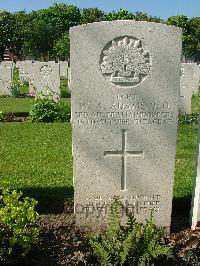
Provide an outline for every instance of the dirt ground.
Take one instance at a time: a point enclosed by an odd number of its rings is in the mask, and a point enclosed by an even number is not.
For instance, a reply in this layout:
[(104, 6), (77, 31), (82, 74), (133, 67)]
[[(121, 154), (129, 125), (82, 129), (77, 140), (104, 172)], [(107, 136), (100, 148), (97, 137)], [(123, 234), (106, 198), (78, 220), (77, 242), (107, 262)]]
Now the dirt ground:
[[(63, 212), (55, 214), (41, 214), (39, 220), (40, 235), (38, 240), (30, 252), (26, 257), (22, 256), (13, 256), (8, 262), (0, 265), (27, 266), (42, 266), (65, 265), (69, 266), (74, 265), (82, 266), (83, 265), (98, 265), (93, 255), (87, 242), (87, 237), (76, 228), (75, 223), (75, 217), (73, 213), (73, 202), (70, 205), (66, 206)], [(172, 223), (171, 234), (167, 236), (166, 241), (171, 242), (176, 244), (176, 252), (180, 258), (188, 250), (193, 250), (197, 248), (200, 241), (200, 229), (193, 231), (187, 228), (188, 224), (188, 217), (178, 215), (172, 217)], [(192, 265), (190, 264), (183, 264), (177, 259), (177, 263), (163, 264), (164, 265)]]

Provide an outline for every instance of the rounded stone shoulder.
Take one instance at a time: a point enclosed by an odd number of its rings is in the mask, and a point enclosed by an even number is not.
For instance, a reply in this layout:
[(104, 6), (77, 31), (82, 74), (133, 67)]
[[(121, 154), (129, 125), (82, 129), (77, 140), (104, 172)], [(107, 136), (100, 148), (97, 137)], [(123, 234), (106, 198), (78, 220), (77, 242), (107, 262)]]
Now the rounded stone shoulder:
[(147, 26), (147, 27), (164, 29), (166, 28), (171, 29), (174, 31), (178, 31), (181, 33), (182, 33), (182, 29), (178, 27), (169, 25), (163, 23), (151, 22), (145, 21), (127, 20), (115, 20), (113, 21), (107, 21), (95, 22), (91, 23), (83, 24), (76, 26), (70, 28), (70, 31), (79, 30), (81, 30), (93, 28), (107, 27), (114, 26), (120, 27), (129, 26), (140, 26), (144, 27)]

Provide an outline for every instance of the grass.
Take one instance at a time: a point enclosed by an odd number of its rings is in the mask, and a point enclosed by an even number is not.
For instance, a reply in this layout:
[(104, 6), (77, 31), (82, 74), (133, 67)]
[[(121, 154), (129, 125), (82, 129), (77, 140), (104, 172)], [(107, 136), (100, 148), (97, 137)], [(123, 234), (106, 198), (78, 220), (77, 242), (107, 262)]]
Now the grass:
[(174, 197), (177, 198), (187, 198), (191, 196), (193, 184), (194, 177), (195, 163), (196, 150), (197, 134), (197, 125), (195, 124), (191, 124), (187, 125), (179, 125), (178, 127), (177, 138), (176, 161), (175, 171), (174, 188)]
[[(45, 194), (45, 189), (61, 188), (72, 187), (72, 170), (71, 147), (71, 126), (68, 124), (52, 123), (54, 124), (10, 123), (0, 123), (0, 177), (2, 186), (11, 186), (15, 188), (24, 190), (28, 189), (32, 191), (33, 196), (39, 188), (44, 190), (43, 197), (49, 197), (49, 192)], [(191, 195), (194, 175), (194, 166), (196, 146), (197, 125), (191, 124), (189, 125), (179, 125), (177, 137), (177, 149), (174, 188), (174, 197), (179, 198), (186, 197)], [(53, 197), (59, 197), (59, 193), (54, 193)]]
[[(54, 124), (10, 123), (0, 123), (0, 185), (5, 187), (9, 186), (23, 191), (28, 195), (35, 197), (40, 200), (45, 199), (63, 199), (73, 196), (72, 173), (71, 138), (71, 126), (68, 124), (52, 123)], [(194, 177), (197, 134), (197, 125), (193, 124), (187, 125), (178, 125), (176, 161), (174, 187), (174, 199), (182, 199), (191, 197)], [(0, 98), (0, 104), (2, 112), (29, 112), (34, 100), (26, 98)], [(193, 111), (197, 112), (200, 105), (200, 98), (197, 96), (192, 99), (193, 105)], [(61, 99), (65, 102), (69, 102), (71, 99)]]
[(18, 98), (8, 97), (6, 98), (0, 98), (0, 111), (3, 111), (3, 113), (14, 112), (28, 112), (30, 111), (32, 106), (34, 102), (34, 99), (28, 98)]
[[(195, 165), (196, 153), (197, 135), (198, 125), (194, 124), (179, 124), (178, 127), (177, 135), (176, 158), (175, 170), (174, 179), (174, 190), (173, 209), (173, 213), (178, 213), (185, 216), (188, 216), (188, 222), (189, 220), (189, 216), (191, 205), (191, 199), (194, 181), (195, 175)], [(192, 97), (192, 113), (199, 113), (200, 107), (200, 93)]]
[(193, 95), (192, 100), (192, 112), (195, 113), (200, 113), (200, 93), (199, 93), (195, 95)]
[[(3, 113), (14, 112), (28, 112), (30, 111), (33, 104), (35, 100), (32, 98), (21, 98), (8, 97), (4, 98), (0, 98), (0, 111), (3, 111)], [(64, 98), (60, 100), (65, 103), (70, 103), (71, 99), (69, 98)]]
[(27, 194), (41, 200), (46, 199), (61, 199), (71, 197), (73, 192), (72, 185), (72, 167), (71, 144), (71, 125), (66, 123), (37, 124), (31, 123), (0, 123), (0, 182), (2, 187), (10, 187), (24, 191)]
[(66, 98), (67, 96), (68, 98), (70, 94), (68, 86), (68, 81), (65, 79), (60, 79), (60, 87), (61, 97)]
[(61, 98), (61, 102), (67, 103), (71, 104), (71, 98)]

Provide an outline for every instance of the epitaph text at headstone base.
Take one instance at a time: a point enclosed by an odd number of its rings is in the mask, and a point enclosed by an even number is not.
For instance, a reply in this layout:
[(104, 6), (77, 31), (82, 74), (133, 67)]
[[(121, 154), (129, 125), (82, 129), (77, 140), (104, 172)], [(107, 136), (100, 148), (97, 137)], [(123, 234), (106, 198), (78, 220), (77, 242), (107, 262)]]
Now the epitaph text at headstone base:
[(193, 190), (192, 199), (191, 203), (190, 220), (191, 227), (194, 231), (197, 226), (199, 227), (200, 219), (200, 119), (198, 122), (198, 136), (197, 140), (196, 157), (195, 172)]
[(55, 100), (59, 100), (60, 98), (60, 81), (59, 68), (59, 64), (54, 62), (35, 62), (33, 66), (34, 71), (34, 85), (36, 88), (36, 97), (42, 98), (47, 97), (49, 97)]
[(12, 83), (12, 79), (13, 67), (14, 65), (12, 61), (4, 61), (0, 63), (0, 95), (6, 95), (11, 96), (12, 94), (12, 88), (11, 90)]
[(194, 68), (193, 64), (189, 63), (182, 63), (181, 66), (181, 72), (180, 85), (180, 89), (179, 108), (180, 112), (190, 114), (191, 112), (191, 107), (192, 95), (196, 92), (197, 86), (194, 75)]
[(130, 21), (117, 21), (90, 24), (71, 28), (70, 32), (71, 42), (70, 55), (72, 102), (73, 148), (73, 169), (75, 193), (75, 212), (78, 225), (96, 226), (105, 222), (112, 199), (115, 195), (120, 197), (122, 202), (132, 211), (138, 221), (143, 222), (150, 216), (150, 209), (154, 209), (156, 224), (170, 227), (174, 168), (175, 160), (178, 100), (180, 81), (181, 35), (180, 29), (174, 27), (153, 23)]

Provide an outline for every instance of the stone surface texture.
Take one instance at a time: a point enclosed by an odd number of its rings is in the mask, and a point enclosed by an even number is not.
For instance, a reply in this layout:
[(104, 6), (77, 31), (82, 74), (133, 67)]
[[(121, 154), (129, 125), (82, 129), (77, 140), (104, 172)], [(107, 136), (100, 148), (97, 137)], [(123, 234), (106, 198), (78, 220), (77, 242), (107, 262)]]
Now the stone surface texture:
[(194, 72), (194, 83), (195, 87), (194, 92), (196, 94), (198, 92), (200, 80), (200, 65), (195, 63), (193, 64)]
[(161, 24), (132, 21), (115, 21), (88, 24), (70, 28), (71, 57), (70, 55), (72, 102), (73, 146), (73, 169), (75, 192), (75, 211), (78, 224), (82, 226), (96, 226), (104, 224), (113, 196), (119, 196), (123, 204), (133, 211), (136, 219), (143, 223), (150, 214), (150, 210), (154, 208), (156, 225), (170, 227), (173, 186), (173, 180), (175, 161), (178, 103), (180, 85), (181, 29)]
[(60, 84), (59, 65), (58, 63), (52, 62), (35, 62), (33, 66), (34, 84), (36, 88), (36, 97), (47, 97), (47, 96), (52, 98), (57, 101), (60, 97), (60, 90), (59, 88)]
[(16, 67), (19, 68), (19, 76), (21, 81), (29, 84), (29, 92), (34, 92), (34, 74), (33, 69), (34, 61), (30, 60), (27, 60), (23, 61), (17, 61), (16, 63)]
[(0, 62), (0, 95), (12, 95), (11, 90), (12, 73), (13, 71), (13, 62), (11, 61), (2, 61), (4, 62)]
[(197, 93), (198, 91), (198, 73), (197, 75), (198, 69), (198, 65), (194, 63), (182, 63), (181, 66), (181, 72), (180, 87), (180, 91), (179, 108), (181, 112), (189, 114), (191, 113), (191, 105), (192, 95)]
[(68, 66), (69, 68), (68, 63), (67, 61), (61, 61), (59, 62), (60, 66), (60, 77), (66, 79), (68, 79)]

